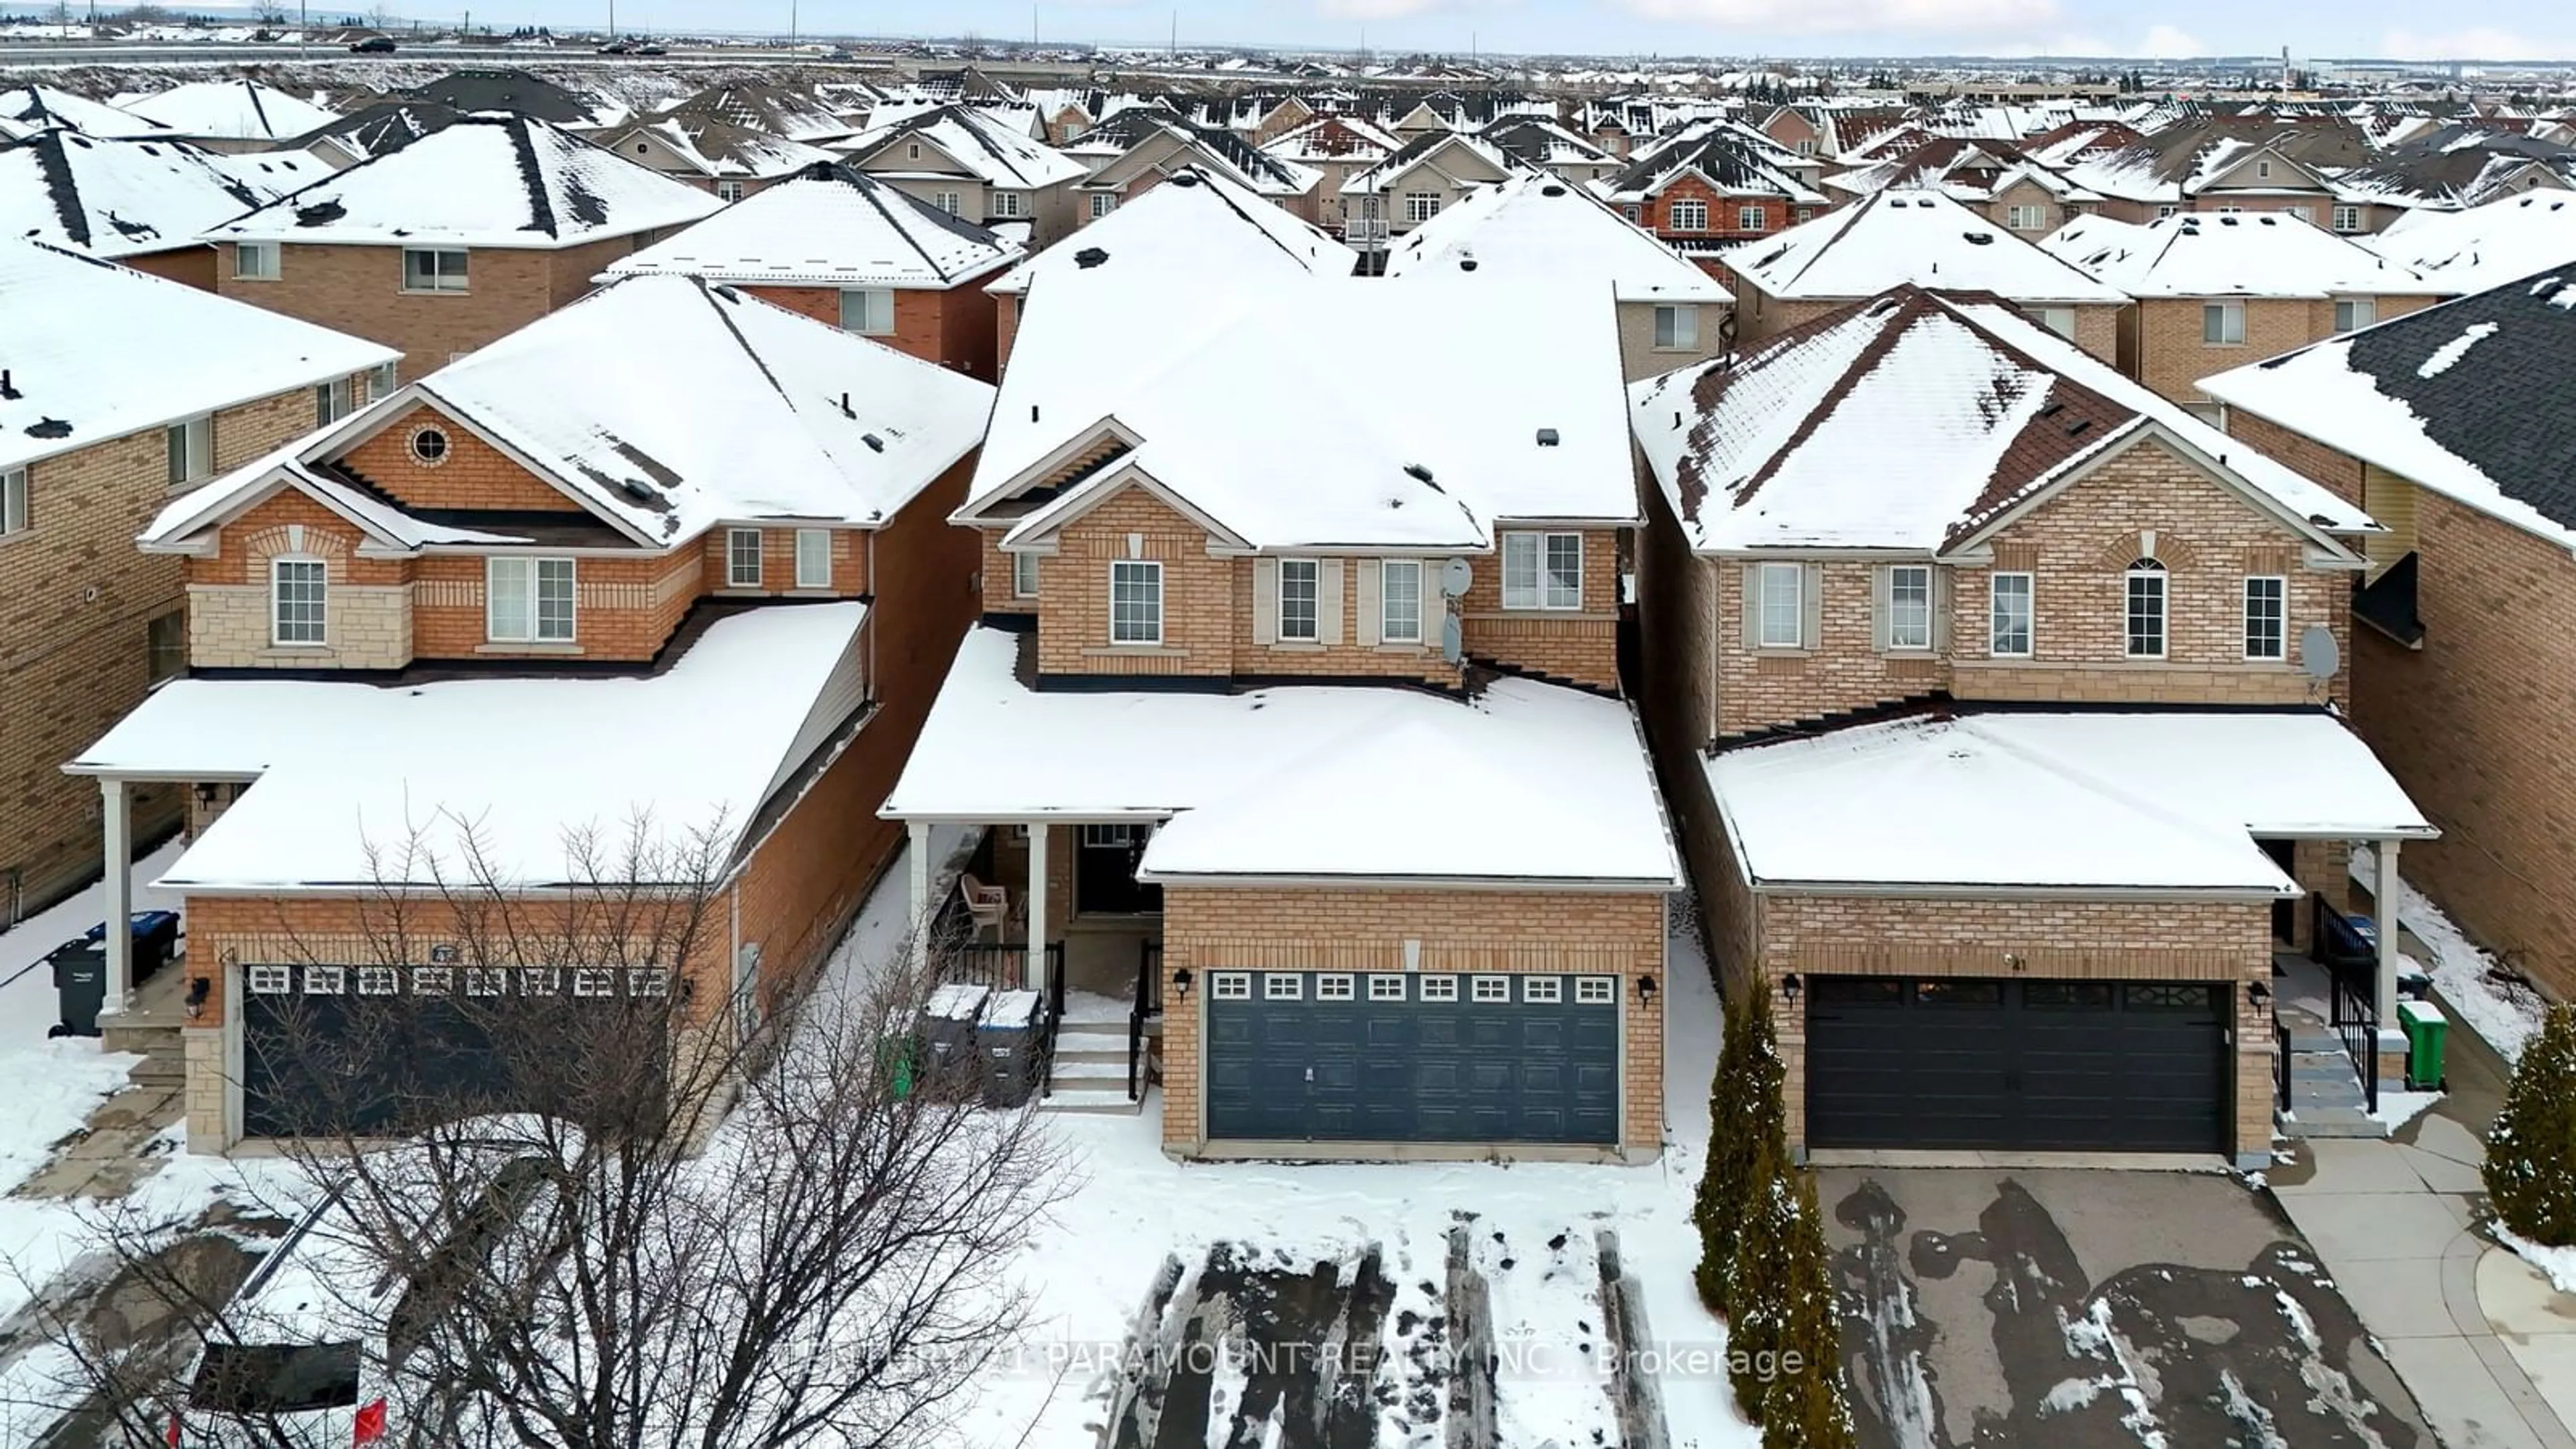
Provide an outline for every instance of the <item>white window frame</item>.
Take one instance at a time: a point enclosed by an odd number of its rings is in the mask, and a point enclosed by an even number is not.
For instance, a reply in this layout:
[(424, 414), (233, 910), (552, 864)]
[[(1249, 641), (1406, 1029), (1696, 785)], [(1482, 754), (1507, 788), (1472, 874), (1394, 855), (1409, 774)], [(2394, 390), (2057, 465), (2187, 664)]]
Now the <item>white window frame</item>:
[[(1426, 566), (1421, 559), (1389, 559), (1380, 561), (1380, 642), (1392, 644), (1417, 644), (1424, 641), (1424, 591)], [(1399, 587), (1398, 578), (1409, 578)]]
[[(1582, 606), (1583, 564), (1583, 536), (1578, 533), (1511, 531), (1502, 536), (1503, 608), (1549, 612), (1578, 611)], [(1570, 556), (1573, 566), (1570, 576), (1561, 571), (1561, 563)]]
[[(2126, 658), (2152, 660), (2168, 658), (2170, 648), (2170, 581), (2168, 571), (2155, 561), (2142, 559), (2125, 572), (2123, 597), (2124, 653)], [(2139, 648), (2143, 634), (2141, 621), (2152, 622), (2154, 647), (2151, 651)], [(2151, 617), (2140, 608), (2145, 602), (2152, 602)], [(2152, 582), (2152, 589), (2141, 587)]]
[[(2004, 658), (2028, 658), (2033, 656), (2035, 645), (2035, 573), (2025, 570), (2004, 570), (1991, 573), (1989, 580), (1989, 656)], [(2019, 602), (2018, 619), (2007, 618), (2006, 599), (2017, 594)], [(2018, 623), (2019, 648), (2009, 646), (2010, 627)], [(2003, 587), (2006, 580), (2019, 582), (2018, 591)]]
[[(575, 561), (571, 557), (487, 556), (486, 595), (487, 642), (496, 643), (571, 643), (575, 641), (578, 589)], [(512, 601), (513, 612), (505, 613), (504, 600)]]
[(31, 491), (30, 470), (24, 466), (0, 471), (0, 538), (24, 531), (31, 526)]
[(1350, 973), (1323, 973), (1316, 976), (1314, 998), (1318, 1001), (1354, 1001), (1357, 995), (1356, 977)]
[(840, 323), (842, 330), (864, 336), (891, 336), (896, 330), (894, 291), (888, 288), (844, 288), (839, 291)]
[(989, 191), (989, 213), (994, 219), (1011, 220), (1025, 219), (1030, 214), (1026, 192), (1009, 189), (995, 188)]
[(1251, 982), (1253, 973), (1242, 971), (1222, 971), (1211, 973), (1211, 997), (1216, 1000), (1248, 1000), (1252, 998)]
[[(727, 530), (726, 545), (726, 587), (733, 589), (762, 589), (765, 573), (765, 540), (762, 529), (734, 527)], [(749, 544), (748, 555), (749, 568), (746, 574), (746, 540)]]
[(1301, 972), (1262, 972), (1262, 1000), (1302, 1000), (1304, 996), (1304, 977)]
[(400, 994), (400, 972), (396, 967), (369, 965), (356, 968), (357, 994), (361, 996), (388, 996)]
[(385, 362), (369, 370), (366, 400), (371, 404), (390, 396), (399, 388), (399, 364), (395, 362)]
[(1667, 208), (1669, 230), (1678, 233), (1702, 233), (1709, 229), (1710, 209), (1707, 201), (1697, 198), (1683, 198), (1672, 201)]
[(1550, 975), (1532, 975), (1522, 977), (1521, 1001), (1525, 1004), (1563, 1004), (1563, 978)]
[[(1155, 560), (1112, 560), (1109, 574), (1110, 642), (1113, 646), (1160, 647), (1164, 639), (1164, 583), (1162, 563)], [(1138, 618), (1139, 623), (1150, 623), (1150, 632), (1128, 625), (1129, 614), (1122, 614), (1120, 596), (1122, 574), (1130, 576), (1132, 588), (1142, 590), (1137, 599), (1139, 608), (1150, 603), (1150, 620)]]
[(1454, 974), (1426, 974), (1419, 978), (1420, 984), (1419, 999), (1425, 1003), (1454, 1003), (1459, 999), (1458, 980)]
[(1105, 217), (1115, 210), (1119, 199), (1116, 193), (1108, 191), (1097, 191), (1090, 194), (1089, 205), (1089, 215), (1091, 219), (1099, 219)]
[(2076, 316), (2074, 308), (2058, 306), (2034, 306), (2025, 309), (2026, 315), (2050, 332), (2072, 342), (2076, 334)]
[(574, 968), (572, 975), (573, 995), (577, 997), (610, 997), (616, 994), (616, 971), (612, 968)]
[(934, 205), (939, 209), (953, 216), (962, 215), (962, 193), (955, 190), (942, 190), (934, 193)]
[(1479, 974), (1472, 977), (1471, 1000), (1476, 1003), (1490, 1004), (1510, 1002), (1512, 998), (1511, 978), (1505, 975), (1491, 974)]
[(2007, 208), (2007, 229), (2018, 232), (2042, 231), (2046, 229), (2045, 207), (2034, 204), (2009, 204)]
[(347, 989), (346, 969), (338, 965), (308, 965), (303, 970), (302, 995), (342, 995)]
[[(269, 588), (270, 644), (279, 648), (304, 648), (327, 647), (329, 635), (329, 570), (325, 560), (311, 555), (289, 554), (273, 557), (270, 562)], [(284, 576), (290, 568), (300, 571), (308, 567), (314, 570), (317, 590), (315, 597), (318, 617), (314, 622), (313, 637), (288, 637)]]
[[(468, 292), (470, 283), (470, 253), (466, 248), (444, 247), (404, 247), (402, 251), (401, 292), (417, 295), (456, 295)], [(415, 258), (429, 258), (426, 267), (415, 263)]]
[(350, 415), (356, 408), (356, 385), (353, 377), (341, 377), (315, 385), (317, 427), (328, 427)]
[(200, 482), (211, 476), (214, 470), (215, 426), (213, 415), (209, 412), (169, 425), (166, 438), (169, 468), (168, 484), (177, 487)]
[(2334, 331), (2339, 334), (2357, 331), (2375, 325), (2378, 319), (2375, 299), (2360, 297), (2334, 298)]
[[(2248, 575), (2243, 582), (2244, 659), (2254, 662), (2278, 662), (2287, 660), (2287, 576), (2273, 575)], [(2268, 623), (2270, 636), (2268, 640), (2258, 639), (2257, 627)], [(2258, 645), (2268, 644), (2268, 651), (2258, 653)]]
[[(246, 281), (271, 282), (280, 280), (282, 271), (282, 248), (276, 241), (240, 241), (233, 245), (235, 269), (233, 275), (235, 280)], [(258, 265), (253, 264), (254, 257), (260, 259)]]
[(2337, 234), (2352, 234), (2362, 231), (2362, 208), (2356, 205), (2337, 204), (2330, 208), (2330, 227)]
[(1575, 996), (1576, 1003), (1580, 1005), (1602, 1005), (1615, 1004), (1617, 999), (1617, 978), (1606, 976), (1586, 976), (1577, 978)]
[[(1321, 641), (1322, 561), (1311, 558), (1281, 558), (1276, 569), (1276, 639), (1282, 643), (1317, 643)], [(1294, 603), (1303, 603), (1302, 617), (1291, 612)], [(1304, 596), (1301, 601), (1295, 594), (1301, 589)]]
[(671, 973), (663, 968), (631, 968), (626, 972), (628, 996), (639, 998), (661, 998), (669, 996)]
[(1026, 550), (1012, 554), (1012, 593), (1014, 598), (1034, 598), (1038, 596), (1040, 584), (1040, 569), (1039, 554)]
[(721, 203), (729, 204), (743, 200), (745, 193), (745, 183), (738, 179), (720, 179), (715, 182), (714, 194)]
[(1738, 210), (1738, 231), (1760, 232), (1767, 228), (1767, 213), (1765, 208), (1757, 204), (1740, 204)]
[(463, 967), (465, 994), (475, 997), (497, 997), (507, 994), (508, 972), (503, 968)]
[(2258, 159), (2256, 163), (2256, 175), (2258, 179), (2270, 179), (2272, 174), (2272, 163), (2267, 159)]
[(1658, 351), (1681, 351), (1696, 352), (1699, 347), (1699, 309), (1696, 305), (1680, 304), (1664, 304), (1655, 306), (1653, 314), (1653, 348)]
[(801, 590), (827, 590), (833, 587), (831, 530), (818, 528), (798, 528), (794, 536), (795, 586)]
[(452, 992), (452, 968), (443, 966), (425, 966), (412, 968), (412, 989), (415, 995), (431, 995), (444, 996)]
[(524, 967), (518, 971), (520, 994), (529, 997), (558, 995), (561, 989), (560, 971), (551, 967)]
[(1407, 224), (1416, 226), (1427, 223), (1439, 214), (1442, 208), (1442, 197), (1436, 192), (1406, 192), (1403, 196)]
[(1408, 978), (1401, 974), (1389, 973), (1376, 973), (1368, 978), (1368, 1000), (1375, 1002), (1401, 1002), (1408, 1000)]
[(2241, 346), (2245, 344), (2246, 323), (2244, 303), (2236, 301), (2212, 301), (2203, 304), (2203, 344), (2209, 346)]
[[(1773, 650), (1795, 650), (1809, 647), (1805, 635), (1805, 565), (1797, 562), (1763, 561), (1756, 565), (1754, 582), (1757, 591), (1754, 610), (1757, 626), (1756, 648)], [(1784, 580), (1788, 591), (1786, 608), (1775, 608), (1775, 584)], [(1776, 627), (1785, 619), (1785, 627)]]
[[(1890, 566), (1888, 577), (1888, 648), (1897, 652), (1924, 652), (1933, 649), (1934, 629), (1935, 585), (1930, 564)], [(1910, 577), (1920, 577), (1919, 619), (1908, 619), (1910, 604), (1900, 598)]]
[(288, 966), (280, 964), (256, 964), (245, 967), (245, 987), (250, 993), (268, 995), (287, 994), (292, 983), (292, 972)]

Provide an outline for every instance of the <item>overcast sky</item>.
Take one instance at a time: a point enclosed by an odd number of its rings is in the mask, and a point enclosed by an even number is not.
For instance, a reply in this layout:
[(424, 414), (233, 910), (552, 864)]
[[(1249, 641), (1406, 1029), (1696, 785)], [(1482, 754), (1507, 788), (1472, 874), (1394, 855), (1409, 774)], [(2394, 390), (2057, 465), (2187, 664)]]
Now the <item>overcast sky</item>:
[[(2564, 0), (2263, 0), (2168, 0), (2140, 5), (2133, 0), (1035, 0), (798, 0), (799, 22), (808, 32), (1028, 38), (1091, 42), (1161, 42), (1177, 17), (1182, 42), (1354, 48), (1365, 35), (1371, 49), (1464, 51), (1472, 44), (1496, 51), (1747, 55), (2026, 54), (2195, 55), (2275, 54), (2286, 44), (2296, 57), (2576, 58), (2576, 5)], [(786, 29), (790, 0), (618, 0), (619, 27)], [(605, 25), (608, 0), (494, 0), (474, 6), (476, 22)], [(420, 0), (395, 1), (395, 13), (436, 14)]]

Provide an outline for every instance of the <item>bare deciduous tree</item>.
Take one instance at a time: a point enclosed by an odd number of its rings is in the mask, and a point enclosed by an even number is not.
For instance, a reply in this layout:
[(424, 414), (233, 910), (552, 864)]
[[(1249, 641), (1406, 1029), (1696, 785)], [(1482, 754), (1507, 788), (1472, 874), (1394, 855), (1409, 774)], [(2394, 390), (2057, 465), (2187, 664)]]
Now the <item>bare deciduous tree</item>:
[[(328, 1264), (330, 1318), (360, 1340), (364, 1381), (387, 1398), (385, 1444), (562, 1449), (787, 1449), (829, 1444), (911, 1446), (933, 1438), (1023, 1326), (1011, 1266), (1030, 1219), (1052, 1204), (1064, 1176), (1043, 1128), (1026, 1110), (985, 1108), (974, 1083), (927, 1073), (909, 1041), (947, 953), (916, 969), (900, 947), (885, 960), (777, 963), (736, 989), (723, 914), (731, 831), (668, 835), (640, 816), (619, 833), (569, 840), (565, 879), (537, 890), (502, 877), (478, 828), (448, 818), (374, 854), (375, 876), (345, 932), (277, 924), (297, 972), (344, 972), (354, 991), (282, 993), (263, 1009), (267, 1049), (305, 1112), (280, 1147), (333, 1201), (295, 1250)], [(135, 1444), (160, 1444), (170, 1406), (187, 1404), (186, 1353), (122, 1342), (93, 1316), (59, 1311), (46, 1326), (69, 1353), (62, 1397)], [(191, 1230), (120, 1207), (99, 1217), (99, 1248), (130, 1287), (183, 1323), (186, 1338), (258, 1343), (269, 1331), (173, 1253)], [(298, 1443), (293, 1422), (255, 1413), (224, 1416), (227, 1431), (268, 1446)]]

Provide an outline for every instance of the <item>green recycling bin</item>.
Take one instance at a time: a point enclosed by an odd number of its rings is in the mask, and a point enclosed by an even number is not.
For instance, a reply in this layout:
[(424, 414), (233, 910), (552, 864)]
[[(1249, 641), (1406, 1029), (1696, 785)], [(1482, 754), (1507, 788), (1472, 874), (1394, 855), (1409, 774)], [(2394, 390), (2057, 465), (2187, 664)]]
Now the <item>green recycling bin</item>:
[(880, 1070), (888, 1074), (892, 1099), (899, 1101), (911, 1098), (916, 1088), (919, 1068), (920, 1042), (909, 1017), (901, 1013), (890, 1013), (877, 1040), (877, 1058)]
[(2408, 1089), (2421, 1091), (2442, 1090), (2445, 1081), (2444, 1056), (2448, 1022), (2440, 1009), (2429, 1001), (2407, 1000), (2399, 1003), (2398, 1011), (2401, 1028), (2407, 1040), (2406, 1075)]

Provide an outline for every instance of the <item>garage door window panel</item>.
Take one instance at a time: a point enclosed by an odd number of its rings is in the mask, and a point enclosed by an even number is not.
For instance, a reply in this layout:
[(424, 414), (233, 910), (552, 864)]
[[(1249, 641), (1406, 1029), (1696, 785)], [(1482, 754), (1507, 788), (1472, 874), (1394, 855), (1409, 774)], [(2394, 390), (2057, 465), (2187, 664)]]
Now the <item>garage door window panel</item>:
[(1380, 974), (1368, 977), (1369, 999), (1374, 1002), (1401, 1002), (1408, 999), (1407, 980), (1402, 975)]
[(1213, 997), (1218, 1000), (1241, 1000), (1251, 998), (1250, 974), (1241, 972), (1219, 972), (1214, 975), (1212, 989)]
[(1446, 975), (1424, 976), (1421, 981), (1421, 999), (1426, 1002), (1455, 1002), (1458, 998), (1458, 983), (1456, 977)]

